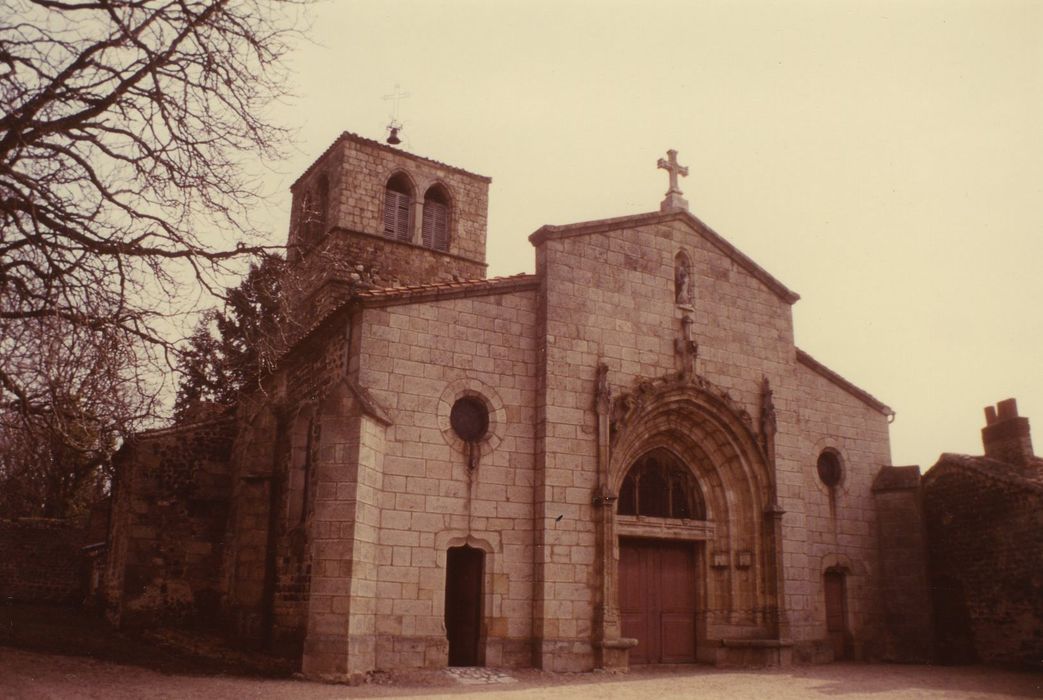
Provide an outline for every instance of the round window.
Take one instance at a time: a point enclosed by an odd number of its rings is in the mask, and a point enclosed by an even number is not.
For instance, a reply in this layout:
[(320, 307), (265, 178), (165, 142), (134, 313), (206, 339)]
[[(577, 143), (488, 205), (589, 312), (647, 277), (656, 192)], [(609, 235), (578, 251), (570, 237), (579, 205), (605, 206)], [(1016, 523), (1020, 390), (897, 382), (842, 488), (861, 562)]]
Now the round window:
[(822, 483), (831, 488), (836, 486), (841, 482), (842, 470), (840, 460), (838, 455), (834, 452), (826, 450), (822, 452), (819, 457), (817, 463), (817, 469), (818, 475)]
[(453, 404), (450, 414), (450, 423), (453, 430), (464, 442), (476, 442), (484, 438), (488, 431), (489, 425), (489, 411), (483, 401), (474, 396), (466, 396), (459, 399)]

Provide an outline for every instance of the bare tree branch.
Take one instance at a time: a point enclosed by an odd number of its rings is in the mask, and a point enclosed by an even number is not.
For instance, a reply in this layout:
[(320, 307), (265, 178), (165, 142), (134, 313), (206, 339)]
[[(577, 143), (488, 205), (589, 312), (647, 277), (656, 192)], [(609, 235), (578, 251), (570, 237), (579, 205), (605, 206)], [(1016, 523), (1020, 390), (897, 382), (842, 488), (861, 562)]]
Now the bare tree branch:
[(260, 195), (243, 169), (244, 158), (277, 159), (288, 134), (266, 118), (268, 107), (284, 94), (280, 62), (296, 32), (298, 0), (4, 0), (0, 18), (0, 513), (62, 515), (86, 493), (103, 486), (107, 462), (122, 437), (156, 414), (158, 386), (152, 367), (178, 365), (181, 348), (170, 340), (167, 318), (200, 290), (219, 294), (227, 284), (226, 266), (236, 258), (266, 251), (248, 218)]
[[(7, 0), (0, 23), (0, 401), (26, 406), (38, 394), (22, 350), (13, 339), (22, 335), (16, 325), (51, 320), (82, 331), (119, 339), (133, 348), (141, 343), (161, 345), (160, 358), (172, 349), (161, 326), (162, 313), (181, 302), (186, 285), (216, 293), (224, 287), (222, 275), (229, 260), (264, 250), (247, 221), (259, 194), (242, 170), (243, 154), (275, 159), (288, 134), (265, 118), (267, 107), (285, 92), (280, 62), (295, 31), (297, 0)], [(213, 245), (216, 236), (235, 243)]]

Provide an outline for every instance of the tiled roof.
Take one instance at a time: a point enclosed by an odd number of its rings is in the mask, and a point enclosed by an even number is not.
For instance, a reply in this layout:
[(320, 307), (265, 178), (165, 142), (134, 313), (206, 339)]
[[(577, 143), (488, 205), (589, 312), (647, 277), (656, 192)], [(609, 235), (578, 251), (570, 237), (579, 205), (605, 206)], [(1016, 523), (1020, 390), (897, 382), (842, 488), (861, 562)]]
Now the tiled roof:
[(1025, 467), (982, 456), (974, 456), (949, 453), (943, 453), (936, 464), (927, 471), (924, 477), (925, 481), (936, 479), (948, 468), (970, 471), (990, 479), (1013, 485), (1043, 494), (1043, 459), (1035, 458)]
[(390, 302), (404, 302), (425, 301), (462, 296), (502, 293), (525, 289), (536, 288), (537, 278), (532, 274), (518, 274), (511, 276), (506, 276), (480, 279), (375, 289), (359, 292), (355, 295), (354, 300), (366, 306)]
[(536, 276), (531, 274), (518, 274), (510, 276), (396, 287), (381, 288), (352, 292), (350, 297), (324, 315), (315, 319), (305, 328), (299, 329), (294, 338), (280, 354), (278, 360), (285, 358), (294, 348), (309, 337), (332, 317), (348, 308), (359, 305), (376, 307), (400, 304), (423, 302), (468, 296), (479, 296), (489, 294), (500, 294), (536, 288), (537, 284)]
[(887, 416), (894, 416), (895, 412), (888, 406), (870, 394), (827, 367), (799, 348), (795, 348), (797, 361), (851, 394), (873, 408)]

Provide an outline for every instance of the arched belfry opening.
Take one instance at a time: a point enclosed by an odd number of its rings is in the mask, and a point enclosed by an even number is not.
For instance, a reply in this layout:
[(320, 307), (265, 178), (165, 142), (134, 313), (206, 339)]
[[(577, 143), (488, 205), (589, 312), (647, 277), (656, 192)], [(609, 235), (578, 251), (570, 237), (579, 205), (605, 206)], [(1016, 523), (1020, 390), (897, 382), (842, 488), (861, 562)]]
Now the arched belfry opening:
[(702, 377), (679, 374), (641, 383), (633, 392), (616, 397), (611, 414), (608, 483), (616, 498), (614, 516), (603, 546), (615, 548), (615, 559), (605, 565), (605, 639), (612, 639), (611, 622), (618, 618), (620, 638), (638, 640), (629, 653), (630, 663), (722, 662), (719, 656), (741, 644), (781, 642), (780, 524), (776, 516), (774, 479), (749, 413)]
[(409, 243), (412, 239), (412, 213), (414, 198), (414, 187), (408, 177), (403, 173), (399, 172), (390, 177), (385, 188), (384, 217), (384, 236)]
[(425, 193), (423, 205), (422, 235), (421, 240), (423, 246), (441, 251), (449, 251), (450, 235), (451, 202), (448, 191), (440, 184), (434, 184)]

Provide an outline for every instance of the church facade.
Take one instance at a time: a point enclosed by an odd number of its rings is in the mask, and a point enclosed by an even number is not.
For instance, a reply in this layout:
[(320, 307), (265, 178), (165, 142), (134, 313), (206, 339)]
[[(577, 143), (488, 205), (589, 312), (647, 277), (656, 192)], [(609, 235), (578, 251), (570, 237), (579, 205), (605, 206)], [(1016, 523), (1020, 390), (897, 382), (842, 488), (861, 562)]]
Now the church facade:
[(295, 322), (276, 370), (233, 413), (140, 436), (124, 449), (114, 499), (105, 595), (110, 618), (126, 621), (203, 610), (238, 634), (299, 656), (304, 674), (337, 678), (380, 668), (458, 665), (533, 666), (564, 672), (683, 661), (744, 665), (886, 657), (888, 648), (873, 481), (890, 466), (888, 407), (797, 348), (791, 310), (798, 296), (689, 212), (676, 181), (684, 173), (673, 152), (658, 164), (670, 173), (670, 190), (657, 212), (544, 228), (532, 233), (536, 273), (496, 278), (484, 275), (489, 179), (345, 132), (293, 185), (286, 303)]

